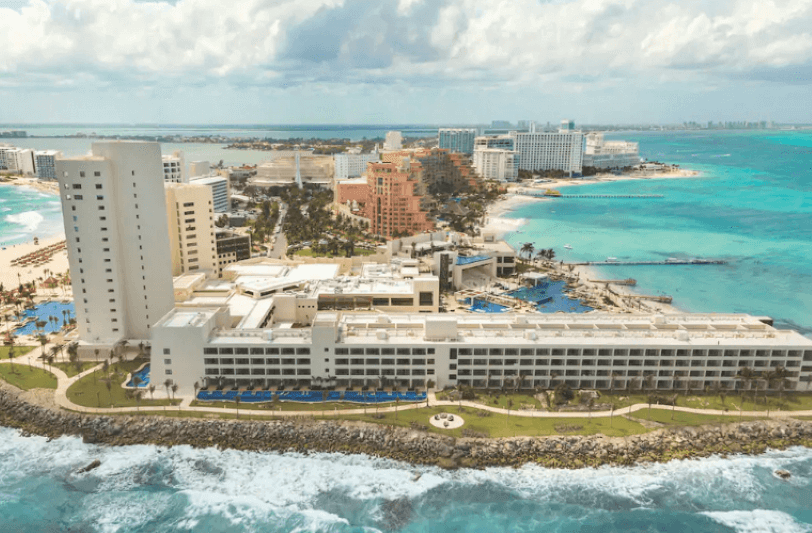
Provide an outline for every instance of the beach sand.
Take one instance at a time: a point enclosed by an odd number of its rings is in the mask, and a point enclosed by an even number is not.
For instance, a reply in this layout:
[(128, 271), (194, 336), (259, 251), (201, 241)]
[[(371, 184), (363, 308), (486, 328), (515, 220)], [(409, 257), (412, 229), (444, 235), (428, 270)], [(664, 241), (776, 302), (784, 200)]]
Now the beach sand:
[[(44, 249), (48, 246), (65, 240), (65, 233), (45, 239), (40, 239), (38, 246), (31, 242), (7, 246), (0, 251), (0, 280), (6, 290), (16, 288), (20, 282), (27, 282), (47, 277), (44, 270), (55, 273), (63, 273), (68, 271), (69, 265), (67, 251), (56, 252), (49, 261), (39, 266), (17, 266), (11, 265), (11, 261), (32, 252)], [(43, 295), (54, 294), (54, 290), (48, 289), (42, 289), (38, 288), (38, 293)], [(56, 289), (60, 295), (62, 289)]]
[(57, 181), (43, 181), (37, 178), (29, 177), (11, 177), (6, 181), (0, 181), (2, 183), (19, 186), (24, 186), (32, 188), (45, 193), (59, 195), (59, 185)]

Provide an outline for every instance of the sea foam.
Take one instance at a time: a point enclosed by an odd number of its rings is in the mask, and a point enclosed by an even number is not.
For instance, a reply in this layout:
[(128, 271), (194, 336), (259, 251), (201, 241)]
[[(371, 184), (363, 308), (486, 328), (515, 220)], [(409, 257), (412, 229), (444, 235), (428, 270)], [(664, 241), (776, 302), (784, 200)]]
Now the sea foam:
[(812, 530), (812, 526), (798, 523), (793, 517), (786, 513), (780, 511), (757, 509), (749, 511), (740, 510), (702, 513), (718, 523), (733, 529), (738, 533), (808, 533)]
[(44, 218), (40, 213), (33, 211), (27, 211), (20, 213), (7, 215), (3, 218), (7, 222), (24, 226), (26, 232), (35, 232)]

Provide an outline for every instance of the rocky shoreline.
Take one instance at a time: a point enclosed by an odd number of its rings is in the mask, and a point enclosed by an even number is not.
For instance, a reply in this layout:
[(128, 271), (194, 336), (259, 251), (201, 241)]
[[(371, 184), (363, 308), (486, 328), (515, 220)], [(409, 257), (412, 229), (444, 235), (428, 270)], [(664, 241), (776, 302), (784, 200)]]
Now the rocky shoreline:
[(57, 438), (64, 435), (82, 436), (85, 442), (117, 446), (143, 444), (225, 448), (252, 451), (361, 453), (424, 465), (435, 465), (446, 468), (500, 466), (519, 466), (528, 462), (556, 468), (577, 468), (667, 461), (673, 459), (740, 453), (757, 454), (769, 448), (782, 449), (797, 445), (812, 447), (812, 422), (786, 419), (709, 426), (661, 429), (647, 434), (627, 437), (583, 436), (523, 437), (500, 439), (474, 438), (457, 438), (429, 433), (422, 430), (348, 422), (316, 421), (305, 417), (296, 420), (270, 421), (179, 419), (157, 416), (126, 416), (84, 415), (29, 403), (8, 388), (0, 388), (0, 425), (20, 429), (23, 435), (35, 435)]

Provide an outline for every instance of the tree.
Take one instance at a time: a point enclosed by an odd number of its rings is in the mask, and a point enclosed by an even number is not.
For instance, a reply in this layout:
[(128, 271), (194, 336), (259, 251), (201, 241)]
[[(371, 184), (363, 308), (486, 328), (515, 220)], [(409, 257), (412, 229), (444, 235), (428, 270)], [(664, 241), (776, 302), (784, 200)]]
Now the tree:
[(152, 383), (148, 385), (148, 390), (150, 394), (151, 400), (154, 400), (154, 392), (156, 388), (156, 386)]
[(108, 378), (105, 382), (105, 387), (107, 388), (111, 406), (113, 405), (112, 392), (111, 393), (112, 387), (112, 383), (110, 379)]
[(178, 391), (179, 387), (180, 386), (176, 383), (171, 384), (172, 399), (174, 402), (176, 392)]
[(10, 373), (15, 373), (14, 367), (13, 364), (13, 360), (15, 353), (14, 345), (12, 344), (8, 349), (8, 356), (11, 368)]
[(236, 416), (239, 420), (239, 408), (241, 401), (241, 397), (242, 396), (238, 395), (235, 398), (236, 412)]
[(530, 256), (531, 258), (532, 256), (535, 248), (533, 244), (533, 243), (528, 242), (523, 244), (520, 250), (520, 255), (526, 256), (529, 261)]
[(226, 227), (229, 223), (229, 219), (227, 214), (223, 214), (215, 221), (215, 225), (220, 228)]
[(199, 382), (195, 381), (193, 385), (195, 399), (197, 398), (198, 392), (200, 388), (200, 386)]
[(164, 381), (163, 386), (165, 387), (168, 399), (170, 396), (170, 389), (172, 385), (172, 380), (168, 378)]

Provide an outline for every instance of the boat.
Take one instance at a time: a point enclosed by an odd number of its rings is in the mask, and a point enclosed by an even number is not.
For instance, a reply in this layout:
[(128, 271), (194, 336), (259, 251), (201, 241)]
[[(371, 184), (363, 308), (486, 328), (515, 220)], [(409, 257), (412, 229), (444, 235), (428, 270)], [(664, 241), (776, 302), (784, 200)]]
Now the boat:
[(607, 256), (606, 262), (615, 263), (613, 262), (618, 262), (618, 259), (615, 257), (610, 257), (612, 256), (608, 257)]
[(565, 243), (564, 248), (569, 250), (573, 249), (571, 245), (567, 244), (566, 245)]
[(672, 263), (681, 262), (678, 258), (670, 257), (666, 259), (667, 264), (668, 263)]

